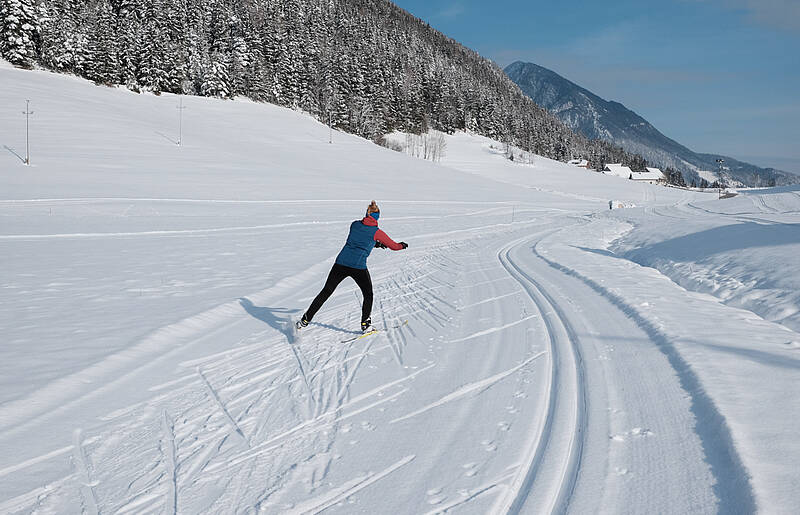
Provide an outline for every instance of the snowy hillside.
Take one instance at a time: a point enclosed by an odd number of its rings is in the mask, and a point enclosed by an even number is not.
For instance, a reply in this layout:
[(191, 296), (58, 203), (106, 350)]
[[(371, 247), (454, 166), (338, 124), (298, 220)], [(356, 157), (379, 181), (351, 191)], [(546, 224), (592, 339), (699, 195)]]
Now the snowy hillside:
[[(796, 190), (765, 190), (723, 201), (706, 194), (624, 181), (534, 156), (528, 165), (504, 159), (498, 142), (461, 132), (446, 137), (446, 155), (437, 165), (333, 131), (303, 113), (244, 101), (184, 98), (182, 146), (177, 146), (178, 99), (94, 86), (73, 78), (0, 66), (0, 255), (4, 256), (0, 284), (0, 513), (150, 512), (381, 513), (627, 512), (636, 513), (741, 512), (792, 513), (800, 501), (793, 478), (800, 451), (793, 427), (800, 410), (792, 395), (800, 376), (797, 280), (799, 202)], [(372, 320), (381, 332), (355, 341), (361, 300), (353, 282), (345, 282), (296, 340), (285, 325), (301, 315), (321, 286), (348, 230), (374, 197), (383, 209), (379, 226), (393, 238), (410, 243), (402, 253), (376, 249), (368, 261), (376, 294)], [(31, 166), (24, 166), (24, 99), (31, 99)], [(608, 211), (609, 199), (641, 207)]]

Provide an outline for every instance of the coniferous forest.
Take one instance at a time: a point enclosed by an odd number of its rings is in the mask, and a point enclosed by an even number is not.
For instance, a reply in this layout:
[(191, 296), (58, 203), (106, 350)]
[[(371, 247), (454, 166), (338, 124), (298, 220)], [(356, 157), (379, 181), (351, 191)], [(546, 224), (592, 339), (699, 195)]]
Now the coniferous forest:
[(39, 66), (84, 77), (102, 85), (121, 85), (135, 91), (168, 92), (224, 98), (243, 96), (305, 111), (336, 128), (375, 140), (394, 130), (420, 133), (432, 128), (446, 132), (469, 130), (560, 161), (582, 156), (598, 169), (611, 162), (619, 162), (643, 171), (646, 161), (608, 143), (579, 136), (523, 94), (498, 66), (435, 30), (387, 0), (0, 0), (0, 49), (4, 58), (20, 67)]

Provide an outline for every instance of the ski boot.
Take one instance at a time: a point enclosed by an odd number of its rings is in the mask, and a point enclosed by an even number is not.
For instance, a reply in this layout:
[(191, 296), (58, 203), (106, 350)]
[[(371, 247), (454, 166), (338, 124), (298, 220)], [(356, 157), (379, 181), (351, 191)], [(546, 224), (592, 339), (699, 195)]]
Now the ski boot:
[(302, 318), (296, 322), (295, 327), (299, 330), (308, 326), (309, 322), (304, 314)]
[(362, 334), (365, 334), (373, 332), (375, 330), (372, 325), (371, 322), (371, 318), (367, 318), (366, 320), (361, 322), (361, 326)]

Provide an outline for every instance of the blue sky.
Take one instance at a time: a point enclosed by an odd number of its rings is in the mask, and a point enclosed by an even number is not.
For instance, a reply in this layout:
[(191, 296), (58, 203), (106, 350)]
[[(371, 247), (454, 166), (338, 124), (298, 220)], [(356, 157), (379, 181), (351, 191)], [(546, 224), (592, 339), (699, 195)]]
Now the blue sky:
[(744, 0), (580, 1), (544, 2), (512, 0), (397, 0), (396, 4), (453, 38), (504, 67), (517, 59), (545, 66), (606, 99), (621, 102), (644, 117), (666, 135), (696, 151), (725, 154), (764, 166), (773, 166), (800, 174), (800, 0)]

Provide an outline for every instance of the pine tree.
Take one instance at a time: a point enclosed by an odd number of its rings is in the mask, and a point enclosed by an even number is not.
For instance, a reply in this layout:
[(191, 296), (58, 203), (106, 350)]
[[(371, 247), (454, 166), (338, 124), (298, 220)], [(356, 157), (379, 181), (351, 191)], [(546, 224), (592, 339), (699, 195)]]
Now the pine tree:
[(34, 63), (38, 55), (37, 47), (39, 43), (39, 35), (40, 29), (37, 14), (33, 0), (3, 0), (0, 9), (0, 54), (11, 63), (21, 67), (30, 68)]
[(145, 0), (135, 48), (133, 54), (136, 61), (137, 80), (140, 85), (151, 90), (156, 93), (169, 90), (168, 69), (170, 64), (167, 58), (167, 51), (166, 46), (168, 42), (164, 23), (165, 11), (165, 4), (160, 0)]
[(222, 98), (227, 98), (231, 96), (230, 80), (229, 78), (225, 56), (217, 52), (211, 56), (210, 61), (207, 63), (203, 78), (201, 89), (201, 95)]
[(100, 10), (91, 35), (88, 47), (89, 53), (86, 65), (86, 74), (88, 78), (100, 84), (115, 84), (119, 82), (117, 43), (115, 20), (111, 5), (104, 0), (100, 6)]

